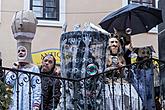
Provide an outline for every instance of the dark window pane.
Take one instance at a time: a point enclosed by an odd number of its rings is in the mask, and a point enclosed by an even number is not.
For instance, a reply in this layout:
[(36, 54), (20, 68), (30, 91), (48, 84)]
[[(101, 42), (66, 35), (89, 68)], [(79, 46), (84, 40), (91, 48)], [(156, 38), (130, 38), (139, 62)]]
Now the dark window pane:
[(32, 9), (36, 15), (37, 19), (41, 19), (54, 20), (59, 20), (59, 0), (31, 0), (30, 7), (30, 9)]
[(43, 6), (43, 0), (33, 0), (33, 5), (39, 6)]
[(38, 17), (43, 17), (43, 7), (33, 7), (33, 10), (37, 18)]
[(152, 4), (152, 0), (132, 0), (132, 2), (143, 3), (145, 3)]
[(138, 3), (149, 6), (155, 6), (155, 0), (128, 0), (130, 4), (131, 3)]
[(55, 0), (46, 0), (46, 7), (56, 7)]
[(57, 18), (56, 12), (55, 8), (46, 8), (45, 17), (48, 18)]

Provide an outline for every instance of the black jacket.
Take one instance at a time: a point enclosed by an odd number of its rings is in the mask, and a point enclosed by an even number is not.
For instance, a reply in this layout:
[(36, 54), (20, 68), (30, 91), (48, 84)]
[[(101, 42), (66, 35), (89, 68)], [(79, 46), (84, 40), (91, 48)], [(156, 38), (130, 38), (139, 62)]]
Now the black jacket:
[[(52, 108), (57, 108), (57, 105), (59, 102), (61, 94), (60, 90), (61, 84), (60, 80), (58, 79), (53, 78), (49, 77), (42, 77), (42, 84), (41, 82), (42, 90), (42, 96), (41, 100), (42, 98), (42, 103), (40, 109), (41, 110), (52, 110)], [(53, 73), (50, 75), (54, 75), (57, 76), (57, 73)]]

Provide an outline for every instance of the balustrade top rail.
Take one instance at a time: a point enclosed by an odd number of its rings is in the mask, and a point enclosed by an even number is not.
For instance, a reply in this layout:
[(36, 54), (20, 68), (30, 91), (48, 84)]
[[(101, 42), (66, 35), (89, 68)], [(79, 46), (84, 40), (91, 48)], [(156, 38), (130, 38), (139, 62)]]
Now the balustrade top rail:
[[(68, 110), (66, 109), (75, 110), (112, 110), (120, 109), (123, 110), (136, 109), (140, 110), (148, 107), (148, 102), (155, 101), (152, 105), (153, 109), (157, 106), (156, 104), (154, 88), (155, 87), (154, 82), (158, 80), (158, 84), (159, 88), (160, 92), (159, 96), (160, 102), (161, 105), (163, 100), (162, 96), (164, 92), (162, 85), (162, 81), (160, 81), (161, 77), (160, 72), (165, 71), (165, 61), (160, 60), (152, 58), (146, 60), (127, 65), (120, 68), (116, 68), (100, 73), (83, 78), (75, 79), (70, 79), (62, 77), (57, 77), (52, 75), (48, 75), (40, 73), (36, 73), (25, 71), (4, 67), (0, 67), (0, 73), (1, 79), (5, 82), (6, 76), (8, 72), (12, 72), (16, 74), (25, 74), (31, 79), (23, 78), (22, 83), (18, 83), (17, 87), (17, 94), (19, 98), (20, 89), (23, 84), (29, 83), (29, 91), (28, 95), (30, 95), (29, 98), (33, 95), (33, 91), (30, 89), (34, 86), (32, 84), (31, 86), (32, 76), (40, 76), (37, 78), (42, 78), (47, 77), (53, 80), (48, 83), (52, 83), (52, 88), (56, 88), (53, 81), (58, 79), (61, 83), (61, 88), (60, 92), (61, 92), (60, 100), (57, 106), (53, 106), (56, 102), (55, 103), (54, 91), (52, 97), (53, 102), (51, 107), (58, 110)], [(43, 95), (43, 88), (41, 91), (41, 104), (40, 106), (42, 110), (44, 94)], [(12, 77), (12, 80), (20, 81), (19, 77)], [(149, 65), (148, 69), (144, 66), (147, 62)], [(19, 104), (19, 99), (11, 99), (14, 100)], [(123, 72), (126, 74), (120, 74), (116, 76), (116, 73), (120, 73)], [(156, 77), (160, 77), (158, 79), (155, 79), (155, 75), (155, 74), (159, 74)], [(29, 104), (29, 110), (32, 110), (31, 104)], [(42, 84), (42, 81), (38, 81), (37, 84)], [(27, 103), (31, 101), (30, 99), (27, 99)], [(156, 69), (159, 72), (157, 73), (154, 73)], [(148, 77), (149, 72), (153, 72), (152, 73)], [(153, 84), (151, 84), (150, 80), (153, 80)], [(141, 76), (137, 76), (140, 72)], [(148, 93), (148, 90), (152, 91)]]

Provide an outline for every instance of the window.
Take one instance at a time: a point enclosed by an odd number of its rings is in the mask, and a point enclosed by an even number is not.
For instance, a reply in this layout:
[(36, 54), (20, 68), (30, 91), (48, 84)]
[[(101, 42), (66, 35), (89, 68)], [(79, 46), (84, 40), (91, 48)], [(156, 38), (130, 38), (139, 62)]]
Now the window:
[(133, 3), (139, 3), (145, 5), (151, 6), (155, 7), (155, 0), (128, 0), (128, 4)]
[(31, 2), (30, 9), (33, 10), (36, 15), (37, 19), (42, 19), (53, 20), (57, 20), (58, 22), (59, 18), (59, 0), (31, 0)]
[(28, 9), (33, 10), (33, 11), (35, 14), (38, 20), (38, 25), (51, 26), (62, 26), (65, 22), (65, 0), (24, 0), (24, 9)]

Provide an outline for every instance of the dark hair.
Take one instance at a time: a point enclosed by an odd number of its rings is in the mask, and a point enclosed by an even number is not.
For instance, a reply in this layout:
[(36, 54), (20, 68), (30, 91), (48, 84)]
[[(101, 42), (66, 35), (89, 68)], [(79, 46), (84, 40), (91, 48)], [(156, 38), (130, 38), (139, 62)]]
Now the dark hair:
[[(49, 74), (53, 73), (56, 65), (56, 61), (55, 57), (51, 54), (46, 54), (42, 59), (43, 61), (45, 57), (50, 56), (53, 58), (54, 64), (50, 72), (47, 73), (51, 73)], [(42, 64), (41, 66), (40, 70), (41, 72)]]

